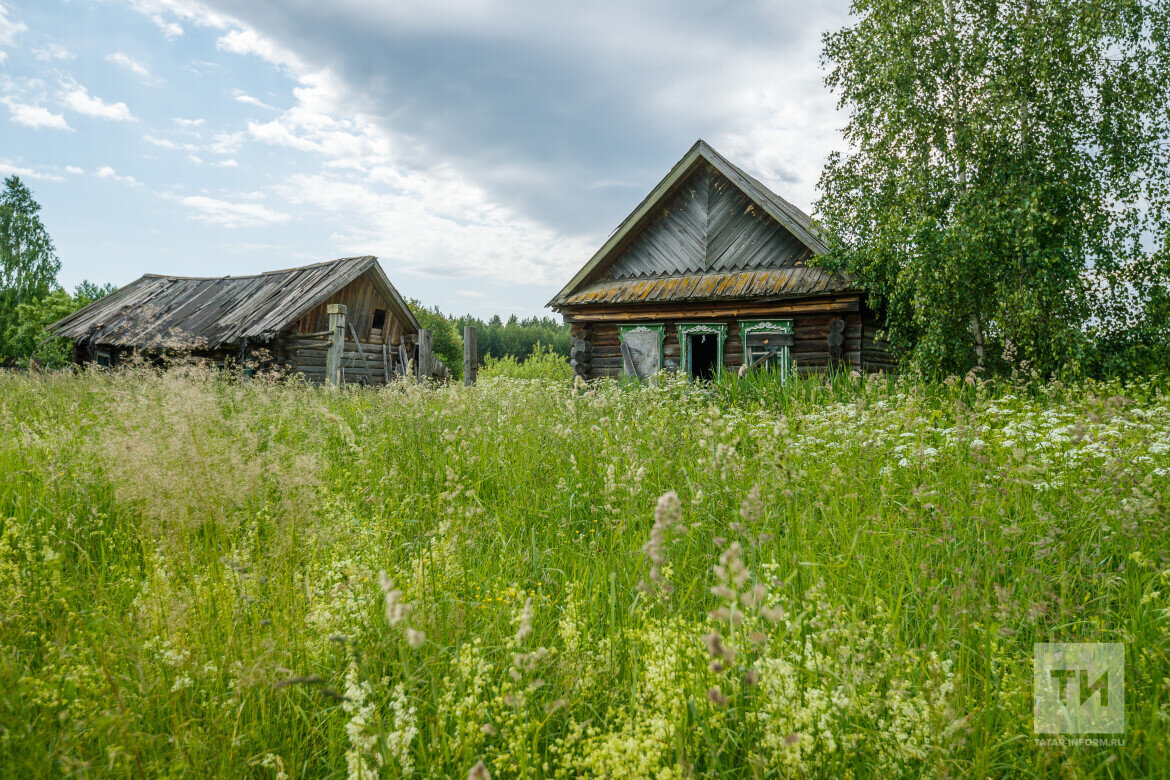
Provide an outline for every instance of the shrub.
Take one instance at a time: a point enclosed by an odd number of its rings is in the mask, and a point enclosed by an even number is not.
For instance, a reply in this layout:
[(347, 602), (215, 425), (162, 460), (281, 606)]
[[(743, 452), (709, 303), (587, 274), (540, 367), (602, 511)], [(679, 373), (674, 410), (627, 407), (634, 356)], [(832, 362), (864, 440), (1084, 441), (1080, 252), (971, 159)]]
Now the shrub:
[(572, 370), (568, 361), (562, 356), (555, 353), (552, 348), (538, 343), (526, 359), (521, 361), (512, 356), (499, 358), (487, 357), (478, 375), (483, 378), (546, 379), (569, 381), (572, 377)]

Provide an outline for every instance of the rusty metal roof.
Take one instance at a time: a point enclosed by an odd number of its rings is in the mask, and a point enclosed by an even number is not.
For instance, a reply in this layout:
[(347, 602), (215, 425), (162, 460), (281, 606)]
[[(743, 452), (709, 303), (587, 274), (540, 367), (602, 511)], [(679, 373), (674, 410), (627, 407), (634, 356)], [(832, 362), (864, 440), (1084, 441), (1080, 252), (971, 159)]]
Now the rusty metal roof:
[(240, 343), (244, 338), (265, 342), (362, 274), (370, 272), (375, 283), (392, 303), (402, 321), (417, 330), (419, 323), (386, 277), (375, 257), (364, 255), (251, 276), (206, 278), (146, 275), (49, 326), (56, 335), (94, 344), (142, 348), (210, 349)]
[(557, 304), (566, 307), (593, 304), (608, 304), (706, 300), (729, 300), (766, 297), (794, 297), (852, 291), (856, 287), (845, 277), (820, 268), (799, 266), (772, 270), (711, 274), (700, 274), (632, 280), (611, 280), (590, 285), (572, 294)]

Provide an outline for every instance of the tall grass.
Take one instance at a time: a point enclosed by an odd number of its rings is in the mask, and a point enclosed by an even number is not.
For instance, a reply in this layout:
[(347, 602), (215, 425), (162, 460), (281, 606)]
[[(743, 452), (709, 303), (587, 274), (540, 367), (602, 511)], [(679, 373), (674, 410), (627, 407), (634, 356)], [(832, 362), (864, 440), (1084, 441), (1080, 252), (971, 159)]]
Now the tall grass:
[[(1170, 474), (1170, 402), (1157, 386), (943, 383), (849, 377), (691, 387), (668, 379), (651, 388), (492, 379), (474, 387), (327, 390), (293, 383), (243, 382), (193, 369), (163, 374), (139, 371), (0, 378), (0, 770), (8, 774), (468, 777), (527, 777), (1158, 776), (1168, 771), (1170, 563), (1165, 546)], [(1125, 745), (1065, 748), (1037, 744), (1032, 729), (1032, 652), (1038, 641), (1127, 643)]]

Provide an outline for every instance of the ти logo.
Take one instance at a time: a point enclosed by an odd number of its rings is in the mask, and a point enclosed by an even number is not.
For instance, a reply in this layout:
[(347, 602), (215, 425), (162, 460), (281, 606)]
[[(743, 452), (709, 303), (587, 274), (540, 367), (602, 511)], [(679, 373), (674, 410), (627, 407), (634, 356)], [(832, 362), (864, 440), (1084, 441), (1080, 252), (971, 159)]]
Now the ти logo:
[(1039, 733), (1057, 734), (1080, 733), (1123, 733), (1125, 728), (1124, 683), (1125, 645), (1120, 643), (1037, 643), (1034, 647), (1034, 732)]

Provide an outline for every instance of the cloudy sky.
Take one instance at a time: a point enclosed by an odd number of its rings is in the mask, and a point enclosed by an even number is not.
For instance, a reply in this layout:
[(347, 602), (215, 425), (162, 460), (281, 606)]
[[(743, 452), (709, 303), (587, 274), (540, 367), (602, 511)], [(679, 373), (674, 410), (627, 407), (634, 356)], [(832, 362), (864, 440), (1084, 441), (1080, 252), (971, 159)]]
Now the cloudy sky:
[(452, 312), (535, 314), (700, 136), (796, 204), (809, 209), (824, 158), (840, 145), (835, 101), (822, 85), (819, 35), (844, 23), (847, 1), (764, 0), (537, 2), (510, 0), (0, 0), (0, 173), (21, 175), (33, 189), (62, 261), (61, 283), (69, 289), (83, 279), (124, 284), (147, 272), (187, 275), (245, 274), (355, 254), (376, 254), (401, 292)]

